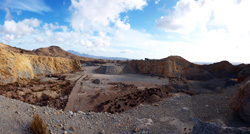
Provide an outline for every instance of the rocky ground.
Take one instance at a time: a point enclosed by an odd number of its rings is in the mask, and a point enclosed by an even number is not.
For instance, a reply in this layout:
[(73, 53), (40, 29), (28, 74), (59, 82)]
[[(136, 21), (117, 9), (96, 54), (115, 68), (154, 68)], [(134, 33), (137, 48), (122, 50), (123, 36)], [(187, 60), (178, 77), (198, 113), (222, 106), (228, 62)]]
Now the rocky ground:
[(92, 112), (88, 113), (78, 112), (74, 113), (70, 111), (65, 112), (56, 110), (52, 108), (35, 106), (15, 100), (7, 98), (0, 96), (0, 133), (4, 133), (23, 134), (29, 133), (28, 128), (34, 114), (39, 114), (44, 120), (48, 127), (48, 131), (51, 133), (97, 133), (143, 133), (190, 133), (193, 126), (192, 122), (194, 115), (191, 109), (191, 104), (189, 103), (191, 100), (190, 96), (185, 95), (183, 96), (178, 96), (166, 99), (159, 103), (152, 105), (141, 105), (134, 109), (120, 114), (100, 113), (94, 113)]
[[(230, 87), (225, 90), (225, 92), (217, 94), (205, 94), (192, 96), (181, 93), (172, 94), (172, 97), (165, 98), (161, 101), (151, 105), (147, 104), (142, 104), (133, 109), (131, 109), (122, 113), (111, 114), (106, 112), (98, 113), (90, 112), (86, 113), (79, 111), (75, 113), (68, 111), (62, 111), (47, 107), (34, 106), (20, 101), (7, 98), (0, 96), (0, 133), (5, 133), (22, 134), (30, 133), (28, 128), (34, 114), (39, 114), (48, 126), (48, 132), (57, 134), (67, 133), (91, 133), (95, 134), (108, 133), (153, 133), (176, 134), (187, 134), (191, 133), (194, 124), (193, 121), (195, 117), (205, 121), (220, 123), (224, 127), (228, 126), (233, 127), (244, 127), (250, 129), (250, 125), (244, 122), (231, 112), (227, 105), (227, 103), (232, 94), (236, 91), (236, 87)], [(213, 101), (206, 101), (211, 100)]]

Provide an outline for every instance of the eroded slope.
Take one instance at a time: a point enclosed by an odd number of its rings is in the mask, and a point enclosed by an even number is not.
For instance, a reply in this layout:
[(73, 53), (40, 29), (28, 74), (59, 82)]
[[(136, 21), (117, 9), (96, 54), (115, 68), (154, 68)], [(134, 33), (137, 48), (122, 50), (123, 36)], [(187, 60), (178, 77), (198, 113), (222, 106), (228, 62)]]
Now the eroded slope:
[(31, 79), (35, 78), (37, 76), (47, 74), (52, 74), (63, 73), (80, 70), (81, 69), (81, 65), (79, 60), (71, 59), (56, 57), (40, 56), (17, 53), (7, 50), (2, 47), (0, 47), (0, 84), (12, 83), (17, 81), (20, 82), (24, 80)]

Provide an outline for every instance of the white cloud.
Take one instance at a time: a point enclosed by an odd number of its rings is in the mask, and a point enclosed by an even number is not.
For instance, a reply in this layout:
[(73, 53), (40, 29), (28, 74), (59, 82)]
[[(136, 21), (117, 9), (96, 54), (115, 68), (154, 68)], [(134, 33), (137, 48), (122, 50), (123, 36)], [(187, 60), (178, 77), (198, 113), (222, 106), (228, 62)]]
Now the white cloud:
[(250, 24), (249, 26), (250, 20), (246, 16), (249, 11), (250, 13), (250, 8), (248, 8), (250, 5), (250, 1), (248, 0), (210, 0), (179, 0), (173, 10), (169, 15), (162, 17), (158, 21), (156, 26), (169, 32), (173, 32), (186, 33), (194, 32), (197, 30), (205, 31), (210, 30), (223, 28), (231, 31), (250, 30)]
[(0, 31), (3, 33), (8, 34), (12, 34), (20, 37), (24, 35), (28, 35), (34, 32), (35, 30), (35, 28), (40, 26), (40, 21), (36, 19), (25, 19), (25, 20), (17, 22), (16, 22), (13, 20), (9, 21), (5, 21), (3, 26), (2, 27)]
[(8, 8), (3, 9), (7, 12), (6, 13), (5, 20), (11, 20), (12, 18), (10, 11)]
[(64, 39), (60, 37), (58, 37), (57, 36), (56, 41), (60, 43), (64, 42)]
[(51, 11), (51, 7), (50, 9), (45, 3), (44, 0), (5, 0), (0, 2), (0, 6), (11, 9), (23, 10), (32, 12), (41, 13)]
[(130, 24), (125, 22), (126, 21), (122, 21), (119, 19), (115, 22), (115, 26), (120, 29), (127, 30), (131, 29), (130, 28)]
[(19, 11), (16, 11), (17, 16), (20, 16), (22, 14), (22, 10), (17, 10)]
[(83, 39), (79, 41), (81, 45), (86, 46), (89, 48), (93, 49), (94, 48), (99, 48), (108, 47), (110, 46), (111, 38), (108, 36), (107, 36), (105, 32), (100, 32), (98, 34), (100, 35), (96, 36), (93, 36), (89, 38), (84, 40), (85, 39)]
[(128, 49), (124, 49), (126, 50), (121, 50), (120, 53), (129, 54), (133, 53), (133, 51)]
[(22, 22), (27, 25), (31, 27), (39, 27), (41, 23), (41, 21), (37, 20), (39, 19), (33, 18), (31, 19), (24, 19)]
[(206, 22), (209, 21), (211, 14), (211, 8), (210, 6), (211, 0), (197, 0), (199, 1), (193, 0), (179, 0), (174, 8), (174, 11), (170, 12), (170, 14), (166, 16), (160, 17), (162, 18), (158, 20), (157, 25), (158, 28), (161, 28), (167, 31), (168, 32), (172, 32), (187, 33), (192, 32), (196, 29), (198, 25), (202, 27), (200, 28), (204, 28), (202, 26), (206, 25)]
[(119, 15), (121, 14), (119, 13), (125, 12), (131, 10), (142, 10), (143, 7), (147, 5), (147, 4), (146, 0), (115, 0), (117, 1), (111, 0), (107, 0), (103, 1), (97, 0), (71, 0), (72, 5), (71, 5), (70, 9), (73, 11), (71, 23), (72, 28), (78, 31), (89, 31), (97, 30), (106, 26), (109, 26), (110, 23), (114, 23), (117, 21), (121, 20)]
[(40, 36), (36, 36), (36, 38), (35, 38), (37, 42), (45, 42), (44, 38)]
[(156, 26), (166, 31), (168, 35), (173, 35), (176, 37), (180, 37), (180, 40), (185, 39), (188, 47), (183, 46), (185, 49), (185, 51), (179, 50), (173, 50), (177, 52), (175, 53), (181, 52), (180, 55), (184, 57), (193, 61), (208, 61), (212, 62), (224, 60), (227, 60), (235, 62), (250, 62), (247, 58), (247, 52), (250, 48), (249, 44), (250, 42), (250, 20), (247, 16), (250, 11), (250, 0), (179, 0), (174, 9), (167, 15), (159, 19)]
[(155, 0), (155, 4), (158, 4), (160, 1), (161, 0)]
[(15, 39), (15, 35), (11, 34), (6, 34), (6, 35), (2, 37), (2, 39), (7, 41), (11, 41)]
[(67, 26), (59, 25), (57, 21), (56, 23), (52, 24), (54, 23), (45, 23), (43, 26), (44, 29), (47, 30), (53, 31), (59, 29), (60, 29), (64, 32), (67, 32), (69, 30)]
[(45, 33), (48, 37), (51, 37), (53, 34), (54, 33), (50, 30), (46, 30)]

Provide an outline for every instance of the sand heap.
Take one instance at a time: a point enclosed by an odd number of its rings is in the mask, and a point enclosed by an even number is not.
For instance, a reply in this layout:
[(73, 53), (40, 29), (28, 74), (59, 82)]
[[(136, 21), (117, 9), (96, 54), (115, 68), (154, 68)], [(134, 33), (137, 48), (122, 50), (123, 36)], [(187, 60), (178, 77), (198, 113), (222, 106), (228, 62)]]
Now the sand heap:
[(25, 54), (17, 53), (12, 51), (6, 50), (3, 46), (2, 48), (0, 44), (0, 84), (12, 83), (13, 82), (18, 81), (18, 82), (29, 79), (32, 79), (37, 76), (47, 74), (52, 74), (69, 72), (79, 70), (81, 69), (80, 61), (78, 60), (64, 58), (56, 57), (40, 56)]

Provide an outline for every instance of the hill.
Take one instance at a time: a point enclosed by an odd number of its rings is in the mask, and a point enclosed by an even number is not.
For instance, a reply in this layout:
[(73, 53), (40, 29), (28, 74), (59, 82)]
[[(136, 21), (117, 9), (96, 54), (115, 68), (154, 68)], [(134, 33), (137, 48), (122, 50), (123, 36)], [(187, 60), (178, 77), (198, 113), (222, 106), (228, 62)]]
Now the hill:
[(66, 58), (75, 59), (82, 61), (92, 61), (95, 60), (90, 58), (78, 56), (69, 52), (66, 51), (57, 46), (53, 46), (42, 48), (40, 48), (33, 50), (32, 51), (19, 48), (10, 46), (2, 43), (0, 43), (0, 47), (1, 47), (9, 51), (12, 51), (16, 53), (28, 54), (42, 56), (60, 57)]
[(69, 52), (76, 55), (80, 56), (85, 57), (96, 59), (111, 60), (125, 60), (123, 61), (128, 60), (130, 60), (128, 58), (116, 57), (112, 57), (98, 56), (91, 55), (83, 53), (80, 53), (73, 50), (69, 50), (66, 52)]
[[(81, 65), (79, 60), (77, 59), (72, 59), (60, 57), (40, 56), (38, 56), (38, 54), (34, 55), (30, 54), (23, 54), (25, 53), (34, 52), (32, 51), (27, 51), (22, 49), (14, 48), (4, 44), (1, 44), (0, 47), (0, 84), (4, 84), (8, 83), (24, 81), (35, 78), (37, 76), (48, 74), (63, 73), (74, 71), (77, 71), (81, 69)], [(19, 51), (23, 51), (24, 52), (19, 52)]]

